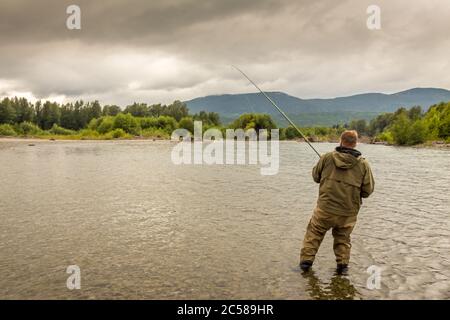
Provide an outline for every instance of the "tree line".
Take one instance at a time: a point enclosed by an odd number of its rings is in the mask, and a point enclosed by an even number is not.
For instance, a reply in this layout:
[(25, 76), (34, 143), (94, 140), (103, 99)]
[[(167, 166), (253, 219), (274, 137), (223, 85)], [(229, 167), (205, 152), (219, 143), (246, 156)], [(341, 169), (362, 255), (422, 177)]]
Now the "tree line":
[(151, 137), (149, 136), (168, 137), (175, 128), (190, 127), (195, 120), (202, 120), (206, 128), (221, 125), (218, 113), (204, 111), (191, 115), (186, 105), (178, 100), (169, 105), (156, 104), (150, 105), (143, 103), (134, 103), (122, 109), (116, 105), (106, 105), (102, 107), (98, 101), (90, 102), (77, 101), (73, 103), (60, 104), (48, 101), (44, 102), (38, 101), (34, 104), (23, 98), (13, 97), (15, 98), (4, 98), (0, 103), (0, 135), (7, 136), (23, 135), (28, 136), (53, 135), (60, 136), (70, 136), (74, 138), (114, 138), (138, 136)]
[(450, 102), (444, 102), (431, 106), (425, 113), (419, 105), (409, 109), (401, 108), (391, 113), (384, 113), (380, 115), (368, 122), (365, 120), (353, 120), (347, 127), (357, 130), (361, 134), (372, 137), (376, 141), (383, 141), (391, 144), (404, 145), (414, 145), (423, 143), (427, 141), (440, 141), (450, 142)]
[(167, 105), (163, 105), (159, 104), (149, 105), (142, 103), (135, 103), (128, 106), (122, 111), (120, 107), (116, 105), (106, 105), (102, 107), (98, 101), (90, 102), (77, 101), (73, 103), (59, 104), (55, 102), (46, 101), (43, 104), (40, 100), (33, 104), (26, 99), (14, 97), (15, 98), (4, 98), (0, 103), (0, 124), (15, 124), (25, 122), (30, 122), (35, 124), (44, 130), (48, 130), (55, 124), (71, 130), (79, 130), (87, 127), (90, 121), (95, 118), (99, 118), (103, 116), (115, 116), (121, 113), (130, 114), (137, 117), (151, 117), (168, 116), (172, 117), (178, 121), (183, 117), (188, 116), (188, 109), (186, 105), (179, 101), (175, 101), (171, 104)]
[[(0, 136), (54, 136), (78, 139), (101, 139), (130, 138), (135, 136), (169, 138), (174, 129), (181, 128), (194, 132), (194, 121), (198, 120), (202, 121), (204, 131), (210, 128), (217, 128), (225, 132), (226, 128), (239, 129), (265, 129), (269, 130), (277, 128), (275, 121), (267, 114), (250, 113), (241, 115), (228, 125), (222, 125), (218, 113), (202, 111), (191, 115), (186, 104), (177, 100), (168, 105), (156, 104), (134, 103), (122, 109), (116, 105), (100, 105), (99, 101), (89, 102), (77, 101), (73, 103), (60, 104), (48, 101), (32, 103), (23, 98), (14, 98), (4, 98), (0, 103)], [(302, 128), (302, 132), (312, 141), (335, 141), (345, 129), (356, 129), (361, 135), (370, 137), (375, 141), (384, 141), (391, 144), (408, 145), (418, 144), (430, 140), (443, 140), (450, 143), (450, 102), (432, 105), (425, 113), (419, 105), (410, 109), (400, 108), (396, 112), (380, 114), (369, 122), (365, 120), (353, 120), (348, 124), (323, 127)], [(280, 140), (300, 139), (300, 135), (292, 126), (280, 128)]]

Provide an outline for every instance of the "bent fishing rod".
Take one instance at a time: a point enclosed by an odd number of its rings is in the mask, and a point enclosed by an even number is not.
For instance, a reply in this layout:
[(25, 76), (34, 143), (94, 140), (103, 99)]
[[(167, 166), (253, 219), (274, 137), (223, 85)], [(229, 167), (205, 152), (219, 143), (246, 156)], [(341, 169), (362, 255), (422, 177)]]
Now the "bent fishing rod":
[(277, 105), (265, 92), (261, 90), (257, 84), (253, 81), (241, 70), (237, 67), (233, 65), (232, 67), (233, 67), (243, 75), (250, 83), (254, 85), (273, 106), (278, 110), (285, 119), (289, 122), (291, 126), (295, 128), (302, 137), (320, 158), (321, 156), (319, 153), (313, 146), (307, 138), (300, 130), (288, 117)]

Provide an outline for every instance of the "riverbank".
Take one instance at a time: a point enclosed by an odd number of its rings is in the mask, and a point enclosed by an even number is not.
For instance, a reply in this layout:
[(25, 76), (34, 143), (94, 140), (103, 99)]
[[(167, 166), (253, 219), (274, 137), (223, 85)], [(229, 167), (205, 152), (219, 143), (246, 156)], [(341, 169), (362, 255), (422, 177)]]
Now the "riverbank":
[[(149, 137), (134, 136), (130, 136), (118, 138), (87, 137), (73, 136), (67, 136), (63, 135), (59, 136), (51, 135), (53, 136), (15, 136), (11, 137), (7, 136), (0, 136), (0, 142), (3, 141), (18, 142), (23, 141), (28, 142), (51, 141), (171, 141), (170, 137), (153, 136)], [(314, 137), (309, 139), (310, 142), (317, 143), (339, 143), (339, 138), (318, 137)], [(301, 138), (294, 139), (284, 139), (280, 141), (306, 142)], [(360, 140), (360, 143), (364, 143), (371, 144), (370, 139), (366, 137), (362, 137)]]
[(65, 141), (69, 142), (71, 141), (75, 142), (86, 141), (142, 141), (170, 141), (170, 139), (158, 137), (133, 137), (106, 139), (91, 137), (85, 138), (66, 136), (39, 137), (5, 137), (0, 136), (0, 142), (36, 142), (59, 141)]
[(450, 143), (446, 143), (442, 141), (431, 141), (421, 144), (412, 146), (412, 147), (421, 148), (432, 148), (445, 149), (449, 149), (450, 151)]
[[(124, 141), (151, 141), (158, 142), (171, 141), (167, 138), (157, 137), (132, 137), (112, 139), (84, 138), (77, 138), (65, 136), (37, 137), (4, 137), (0, 136), (0, 143), (5, 142), (23, 142), (32, 144), (42, 142), (55, 142), (59, 141), (70, 142), (80, 142), (84, 141), (89, 142)], [(442, 141), (430, 141), (425, 143), (411, 146), (402, 146), (404, 147), (437, 149), (450, 150), (450, 144)], [(359, 142), (363, 144), (371, 144), (398, 147), (398, 145), (389, 144), (384, 142), (375, 142), (371, 141), (370, 137), (362, 137)], [(317, 143), (339, 143), (338, 139), (315, 139), (310, 142)], [(305, 142), (304, 139), (292, 139), (288, 140), (283, 140), (281, 141), (298, 142)]]

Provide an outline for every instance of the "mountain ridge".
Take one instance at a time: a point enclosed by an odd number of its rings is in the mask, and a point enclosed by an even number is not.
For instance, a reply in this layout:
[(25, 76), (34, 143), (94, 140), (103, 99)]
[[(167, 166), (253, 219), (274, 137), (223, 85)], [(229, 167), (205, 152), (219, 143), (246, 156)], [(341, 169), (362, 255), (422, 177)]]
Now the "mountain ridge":
[[(386, 112), (392, 112), (401, 107), (409, 108), (419, 105), (426, 111), (433, 104), (450, 101), (450, 90), (430, 87), (426, 88), (417, 87), (389, 94), (373, 92), (330, 98), (320, 98), (304, 99), (279, 91), (266, 92), (286, 113), (294, 118), (299, 125), (329, 125), (347, 122), (354, 116), (369, 120), (379, 114)], [(200, 97), (185, 101), (189, 109), (193, 112), (205, 111), (218, 113), (225, 122), (229, 121), (244, 113), (254, 112), (271, 114), (277, 121), (281, 119), (279, 114), (261, 94), (257, 93), (225, 94), (219, 94)], [(321, 119), (315, 122), (314, 118)]]

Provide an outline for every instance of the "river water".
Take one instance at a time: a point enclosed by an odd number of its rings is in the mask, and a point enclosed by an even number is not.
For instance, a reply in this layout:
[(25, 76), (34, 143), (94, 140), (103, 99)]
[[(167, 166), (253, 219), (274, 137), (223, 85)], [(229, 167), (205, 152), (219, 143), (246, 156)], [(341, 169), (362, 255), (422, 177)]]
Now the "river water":
[[(353, 245), (349, 276), (335, 276), (331, 234), (326, 235), (311, 274), (304, 275), (298, 270), (298, 257), (303, 235), (317, 198), (318, 186), (311, 180), (310, 171), (318, 158), (304, 143), (280, 142), (280, 167), (278, 175), (262, 176), (258, 165), (174, 165), (170, 156), (174, 144), (168, 141), (72, 142), (34, 142), (34, 147), (25, 141), (1, 141), (0, 149), (0, 298), (5, 299), (253, 299), (401, 299), (450, 298), (450, 151), (363, 145), (359, 148), (372, 165), (376, 181), (376, 191), (363, 205), (352, 239)], [(81, 290), (69, 290), (66, 285), (68, 265), (78, 265), (81, 271)], [(380, 272), (380, 288), (374, 286), (371, 266)], [(314, 144), (320, 152), (331, 151), (335, 144)]]

